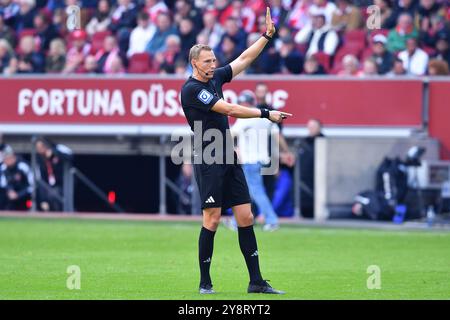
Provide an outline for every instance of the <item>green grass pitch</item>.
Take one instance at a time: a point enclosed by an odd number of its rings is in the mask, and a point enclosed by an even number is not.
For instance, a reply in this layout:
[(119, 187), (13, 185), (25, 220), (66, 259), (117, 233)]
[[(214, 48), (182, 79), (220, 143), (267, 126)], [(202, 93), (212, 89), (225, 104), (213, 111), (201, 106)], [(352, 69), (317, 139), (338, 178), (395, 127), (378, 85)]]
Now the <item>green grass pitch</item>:
[[(63, 219), (0, 218), (0, 299), (212, 299), (450, 299), (450, 233), (430, 231), (395, 231), (340, 229), (294, 226), (284, 226), (274, 233), (265, 233), (256, 225), (262, 274), (274, 287), (286, 291), (286, 296), (247, 295), (248, 274), (238, 245), (237, 234), (221, 226), (216, 234), (211, 273), (216, 295), (200, 296), (197, 292), (199, 276), (197, 257), (197, 246), (200, 222), (114, 221)], [(81, 272), (81, 290), (68, 290), (67, 285), (67, 268), (72, 265), (79, 266)], [(381, 289), (367, 289), (367, 280), (372, 275), (366, 272), (370, 264), (380, 267)]]

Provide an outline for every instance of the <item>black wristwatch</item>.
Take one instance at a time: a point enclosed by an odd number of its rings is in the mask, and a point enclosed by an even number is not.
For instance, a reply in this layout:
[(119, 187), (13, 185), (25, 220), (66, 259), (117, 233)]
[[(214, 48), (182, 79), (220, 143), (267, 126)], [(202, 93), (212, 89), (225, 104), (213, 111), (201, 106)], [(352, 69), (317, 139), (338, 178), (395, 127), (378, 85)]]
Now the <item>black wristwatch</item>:
[(268, 41), (272, 40), (272, 37), (268, 36), (265, 32), (261, 35), (264, 37), (268, 40), (270, 40)]
[(261, 113), (260, 117), (263, 118), (267, 118), (268, 120), (270, 116), (270, 112), (269, 109), (265, 108), (262, 108), (260, 109)]

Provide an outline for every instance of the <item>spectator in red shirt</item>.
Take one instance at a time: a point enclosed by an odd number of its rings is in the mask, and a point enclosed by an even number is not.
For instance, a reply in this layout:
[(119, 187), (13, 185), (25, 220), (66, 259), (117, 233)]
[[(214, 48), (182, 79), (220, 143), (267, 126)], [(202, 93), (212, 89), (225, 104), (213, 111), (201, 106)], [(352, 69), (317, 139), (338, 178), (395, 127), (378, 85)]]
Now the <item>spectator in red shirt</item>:
[(287, 19), (287, 24), (292, 28), (296, 30), (299, 30), (303, 28), (307, 25), (311, 23), (309, 12), (310, 5), (312, 4), (312, 0), (297, 0), (289, 15)]
[(255, 31), (256, 25), (256, 16), (254, 11), (250, 8), (245, 6), (243, 0), (232, 0), (230, 5), (226, 8), (221, 16), (222, 21), (226, 21), (230, 17), (236, 18), (243, 29), (248, 33)]
[(267, 5), (265, 0), (245, 0), (244, 6), (249, 8), (254, 12), (257, 17), (261, 15), (265, 14)]
[(230, 4), (229, 5), (229, 0), (214, 0), (213, 3), (213, 7), (215, 10), (218, 22), (224, 27), (227, 19), (228, 19), (230, 15), (228, 14), (227, 9), (229, 8)]
[(66, 64), (63, 70), (63, 73), (69, 73), (76, 72), (79, 67), (82, 66), (85, 57), (90, 53), (91, 49), (91, 45), (87, 41), (87, 33), (83, 30), (75, 30), (72, 34), (72, 47), (68, 50), (66, 58)]
[(145, 0), (145, 6), (143, 10), (149, 14), (150, 20), (153, 24), (156, 24), (158, 15), (161, 13), (169, 13), (169, 10), (167, 6), (163, 0)]

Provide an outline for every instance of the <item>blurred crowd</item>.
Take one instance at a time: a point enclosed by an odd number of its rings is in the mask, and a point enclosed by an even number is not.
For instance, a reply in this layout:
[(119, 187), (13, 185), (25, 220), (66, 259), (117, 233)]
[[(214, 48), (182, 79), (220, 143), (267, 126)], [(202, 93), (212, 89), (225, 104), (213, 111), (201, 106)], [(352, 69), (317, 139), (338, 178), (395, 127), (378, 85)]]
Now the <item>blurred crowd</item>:
[[(276, 37), (246, 72), (253, 74), (300, 74), (311, 75), (330, 74), (355, 76), (386, 75), (445, 75), (449, 73), (450, 55), (450, 5), (444, 0), (210, 0), (0, 0), (0, 72), (5, 75), (21, 73), (104, 74), (145, 73), (178, 74), (186, 75), (192, 72), (186, 58), (191, 47), (195, 43), (209, 44), (214, 50), (220, 66), (229, 63), (261, 36), (265, 29), (265, 9), (268, 4), (277, 29)], [(78, 25), (80, 29), (68, 31), (68, 19)], [(79, 14), (73, 12), (73, 5), (81, 8)]]
[(16, 153), (10, 145), (3, 141), (3, 137), (0, 133), (0, 210), (27, 210), (31, 208), (32, 204), (33, 192), (35, 192), (36, 208), (39, 211), (61, 211), (63, 208), (63, 187), (64, 163), (70, 163), (72, 160), (72, 151), (63, 145), (56, 144), (43, 137), (38, 137), (34, 143), (34, 147), (36, 154), (36, 165), (33, 169), (28, 160)]

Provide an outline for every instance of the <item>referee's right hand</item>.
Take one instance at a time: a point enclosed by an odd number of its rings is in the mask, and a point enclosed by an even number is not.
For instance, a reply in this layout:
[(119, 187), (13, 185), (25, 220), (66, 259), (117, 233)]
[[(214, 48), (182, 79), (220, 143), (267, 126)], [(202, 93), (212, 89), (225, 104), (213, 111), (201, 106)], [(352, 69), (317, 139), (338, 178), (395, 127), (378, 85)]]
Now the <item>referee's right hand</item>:
[(269, 120), (276, 123), (280, 123), (285, 119), (292, 116), (292, 114), (284, 112), (273, 110), (272, 109), (269, 113)]

